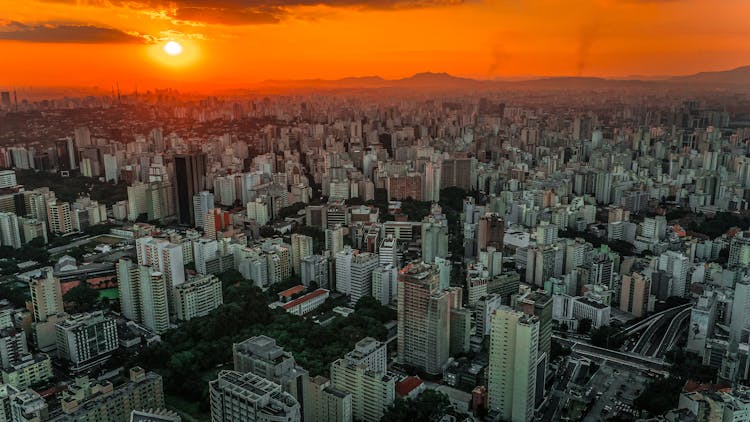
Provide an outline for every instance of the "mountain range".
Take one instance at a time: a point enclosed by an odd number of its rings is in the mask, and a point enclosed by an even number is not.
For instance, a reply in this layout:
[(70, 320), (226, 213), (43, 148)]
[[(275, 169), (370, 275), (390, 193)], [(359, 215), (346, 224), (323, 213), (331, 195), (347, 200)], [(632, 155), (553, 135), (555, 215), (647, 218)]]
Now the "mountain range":
[(377, 76), (351, 77), (333, 80), (317, 79), (293, 80), (267, 80), (249, 87), (267, 90), (313, 90), (392, 89), (425, 90), (465, 90), (469, 91), (495, 89), (594, 89), (641, 87), (676, 87), (742, 89), (750, 89), (750, 65), (724, 71), (704, 72), (683, 76), (669, 76), (658, 79), (641, 79), (633, 78), (625, 79), (590, 77), (544, 77), (526, 80), (476, 79), (454, 76), (447, 73), (424, 72), (400, 79), (387, 79)]

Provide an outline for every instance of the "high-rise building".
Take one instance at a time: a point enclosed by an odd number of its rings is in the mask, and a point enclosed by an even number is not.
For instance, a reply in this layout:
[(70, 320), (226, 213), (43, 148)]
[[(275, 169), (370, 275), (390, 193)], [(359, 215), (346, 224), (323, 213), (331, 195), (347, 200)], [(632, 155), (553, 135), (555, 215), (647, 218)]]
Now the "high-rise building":
[(558, 227), (543, 220), (536, 228), (536, 241), (537, 245), (548, 245), (552, 244), (556, 242), (558, 237)]
[(493, 247), (497, 250), (502, 251), (504, 246), (505, 225), (504, 220), (499, 214), (493, 213), (487, 213), (479, 219), (477, 234), (477, 247), (478, 251), (486, 250), (489, 247)]
[(191, 225), (195, 220), (194, 216), (193, 199), (194, 195), (207, 188), (206, 183), (207, 155), (202, 153), (193, 153), (191, 154), (182, 154), (174, 157), (176, 190), (177, 194), (177, 211), (178, 219), (181, 224)]
[(397, 381), (395, 377), (385, 371), (387, 361), (385, 345), (371, 338), (366, 338), (357, 343), (354, 350), (331, 364), (331, 383), (337, 389), (352, 395), (352, 413), (355, 420), (370, 421), (377, 421), (381, 419), (385, 411), (395, 400), (395, 386)]
[(352, 405), (352, 394), (339, 390), (332, 386), (330, 379), (322, 376), (316, 376), (310, 380), (306, 389), (304, 417), (305, 422), (353, 422)]
[(312, 237), (296, 233), (291, 235), (291, 253), (292, 267), (295, 274), (301, 275), (301, 264), (303, 259), (312, 256), (313, 252), (313, 241)]
[(47, 218), (49, 230), (53, 233), (64, 235), (73, 232), (73, 228), (70, 204), (56, 199), (52, 199), (47, 202)]
[(189, 320), (193, 318), (207, 315), (212, 311), (223, 304), (222, 283), (215, 275), (204, 275), (195, 278), (175, 287), (174, 291), (176, 316), (178, 320), (185, 321)]
[(675, 251), (669, 250), (659, 255), (658, 266), (659, 270), (664, 271), (672, 276), (672, 286), (671, 295), (674, 296), (684, 297), (688, 295), (689, 291), (688, 275), (690, 267), (690, 259), (682, 253)]
[(53, 269), (50, 267), (46, 267), (41, 270), (40, 276), (32, 278), (29, 284), (30, 288), (34, 319), (35, 322), (43, 322), (47, 321), (49, 316), (61, 314), (64, 312), (63, 300), (61, 288), (60, 284), (60, 280), (53, 275)]
[(335, 254), (336, 282), (336, 291), (337, 291), (346, 295), (351, 295), (351, 262), (355, 255), (358, 251), (354, 250), (347, 246), (342, 250)]
[(379, 257), (379, 265), (381, 266), (392, 265), (398, 268), (400, 259), (399, 261), (398, 241), (393, 235), (389, 235), (384, 238), (380, 244), (377, 252)]
[(71, 370), (76, 372), (88, 369), (108, 359), (109, 355), (118, 348), (119, 344), (115, 320), (106, 316), (100, 311), (90, 313), (78, 314), (69, 317), (63, 321), (56, 324), (57, 348), (58, 357), (68, 363)]
[(18, 218), (15, 213), (5, 212), (0, 212), (0, 246), (7, 246), (16, 249), (21, 248), (22, 244)]
[(397, 295), (397, 286), (398, 272), (397, 268), (390, 264), (384, 266), (380, 266), (373, 270), (372, 275), (372, 296), (382, 304), (387, 305), (395, 302)]
[(148, 266), (139, 266), (139, 281), (138, 281), (141, 317), (140, 320), (144, 326), (155, 333), (160, 334), (166, 332), (169, 328), (170, 321), (169, 316), (169, 294), (170, 290), (163, 273), (153, 270), (153, 268)]
[(439, 272), (436, 266), (424, 263), (415, 262), (408, 265), (398, 273), (398, 349), (400, 361), (404, 364), (415, 366), (431, 374), (440, 373), (449, 358), (450, 332), (450, 294), (440, 289), (440, 281)]
[(184, 282), (185, 278), (183, 251), (180, 244), (173, 243), (166, 239), (156, 238), (147, 236), (136, 239), (136, 251), (139, 264), (152, 267), (156, 270), (163, 273), (168, 283), (170, 289)]
[(500, 419), (515, 422), (525, 422), (533, 420), (534, 414), (539, 327), (539, 323), (537, 318), (504, 306), (496, 310), (491, 320), (490, 351), (488, 374), (488, 404), (490, 409), (497, 412)]
[(137, 220), (141, 214), (145, 214), (148, 212), (147, 197), (147, 190), (149, 185), (145, 183), (137, 182), (127, 187), (128, 207), (128, 218), (131, 222)]
[(270, 219), (269, 206), (266, 197), (259, 197), (252, 201), (251, 201), (246, 204), (246, 210), (248, 219), (256, 221), (259, 225), (263, 225), (267, 224)]
[(334, 256), (344, 249), (343, 234), (343, 228), (341, 225), (337, 225), (332, 228), (327, 228), (325, 231), (325, 244), (326, 250), (330, 251)]
[(421, 224), (422, 256), (422, 260), (427, 263), (434, 263), (436, 257), (446, 258), (448, 254), (448, 227), (446, 221), (437, 219), (432, 216), (427, 216)]
[(351, 259), (349, 283), (350, 287), (350, 302), (353, 306), (363, 297), (372, 295), (372, 276), (373, 272), (378, 266), (378, 255), (371, 253), (365, 252), (357, 254)]
[(140, 321), (141, 310), (140, 289), (139, 285), (140, 281), (140, 271), (137, 263), (132, 261), (130, 258), (124, 257), (119, 260), (116, 267), (118, 284), (118, 293), (121, 312), (124, 317), (130, 320), (136, 321)]
[(314, 281), (320, 288), (328, 288), (329, 282), (329, 259), (321, 255), (311, 255), (301, 259), (301, 281), (305, 286), (309, 286)]
[(0, 170), (0, 189), (4, 189), (13, 187), (17, 185), (17, 181), (16, 174), (15, 170)]
[(204, 237), (211, 239), (219, 239), (222, 232), (223, 231), (231, 226), (231, 214), (227, 211), (222, 210), (218, 208), (211, 208), (204, 216)]
[(738, 266), (746, 266), (750, 265), (750, 231), (741, 231), (732, 238), (730, 244), (730, 251), (727, 265), (731, 267)]
[(208, 212), (214, 208), (214, 197), (213, 193), (206, 191), (197, 192), (193, 197), (194, 218), (193, 225), (199, 228), (204, 228), (205, 216)]
[(443, 161), (441, 172), (441, 188), (454, 187), (458, 187), (467, 191), (471, 190), (476, 186), (477, 172), (477, 158), (463, 158), (457, 157), (449, 159)]
[(651, 288), (651, 279), (647, 276), (645, 276), (638, 272), (635, 272), (630, 275), (624, 275), (622, 278), (622, 283), (620, 297), (620, 310), (630, 313), (637, 317), (645, 315), (649, 310), (649, 299)]
[(750, 328), (750, 278), (745, 277), (735, 283), (734, 293), (729, 331), (729, 336), (730, 340), (740, 342), (743, 330)]
[(428, 162), (425, 165), (423, 180), (422, 197), (422, 201), (434, 202), (435, 203), (440, 200), (441, 178), (442, 167), (440, 163)]
[(241, 372), (250, 372), (280, 385), (282, 389), (296, 399), (302, 407), (304, 400), (304, 390), (309, 379), (307, 371), (297, 365), (293, 355), (277, 345), (275, 340), (265, 335), (259, 335), (233, 345), (233, 362), (235, 370)]
[(20, 362), (22, 357), (29, 352), (25, 333), (22, 331), (18, 331), (11, 327), (8, 327), (0, 329), (0, 368), (5, 368), (9, 366), (14, 365)]
[(282, 421), (287, 422), (298, 422), (302, 419), (300, 405), (294, 397), (283, 391), (280, 385), (251, 372), (244, 373), (236, 371), (221, 370), (218, 374), (216, 380), (209, 382), (211, 422), (233, 422), (237, 421), (250, 422)]

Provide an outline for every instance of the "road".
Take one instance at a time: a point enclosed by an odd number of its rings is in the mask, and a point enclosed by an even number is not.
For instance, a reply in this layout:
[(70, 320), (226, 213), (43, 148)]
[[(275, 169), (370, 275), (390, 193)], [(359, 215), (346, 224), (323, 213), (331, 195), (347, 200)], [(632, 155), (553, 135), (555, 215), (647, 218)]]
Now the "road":
[(630, 352), (624, 352), (606, 349), (598, 347), (585, 343), (560, 337), (553, 335), (554, 339), (570, 347), (572, 353), (576, 353), (589, 358), (599, 359), (626, 366), (630, 368), (646, 371), (652, 371), (666, 374), (669, 365), (661, 359), (653, 358)]
[(689, 320), (691, 308), (689, 304), (683, 306), (672, 308), (656, 316), (648, 323), (645, 330), (640, 336), (638, 340), (629, 351), (644, 356), (661, 357), (674, 345), (682, 328)]
[(678, 313), (671, 321), (664, 334), (659, 342), (652, 342), (653, 346), (649, 350), (647, 354), (654, 357), (661, 357), (674, 346), (683, 330), (687, 329), (690, 320), (691, 308), (688, 308)]

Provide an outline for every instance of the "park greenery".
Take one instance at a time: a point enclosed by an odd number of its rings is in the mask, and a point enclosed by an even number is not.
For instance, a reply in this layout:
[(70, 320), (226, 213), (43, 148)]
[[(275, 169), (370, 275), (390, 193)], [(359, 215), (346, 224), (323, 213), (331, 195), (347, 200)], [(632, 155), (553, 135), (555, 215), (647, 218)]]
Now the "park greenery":
[(94, 289), (84, 282), (82, 282), (64, 294), (63, 298), (70, 313), (72, 314), (91, 311), (95, 306), (99, 300), (100, 295), (98, 291)]
[(439, 421), (453, 410), (448, 397), (442, 393), (431, 389), (427, 389), (415, 398), (398, 398), (387, 410), (381, 419), (382, 422), (390, 422), (435, 421)]
[(636, 408), (648, 411), (652, 416), (661, 415), (677, 406), (680, 394), (686, 382), (690, 380), (705, 383), (710, 383), (716, 381), (717, 369), (703, 365), (700, 357), (695, 354), (678, 349), (667, 352), (665, 358), (670, 363), (669, 376), (653, 381), (633, 403)]
[(308, 371), (311, 376), (328, 375), (330, 363), (352, 350), (356, 342), (367, 336), (385, 340), (388, 332), (383, 324), (396, 318), (392, 309), (382, 306), (372, 298), (363, 298), (356, 306), (357, 312), (347, 318), (339, 317), (327, 325), (316, 324), (310, 319), (292, 315), (280, 309), (268, 309), (269, 303), (276, 300), (275, 295), (261, 290), (235, 272), (221, 274), (224, 291), (224, 304), (206, 316), (188, 321), (162, 335), (162, 341), (147, 348), (139, 356), (131, 358), (129, 365), (140, 365), (163, 375), (166, 394), (201, 403), (203, 412), (208, 405), (207, 384), (202, 377), (232, 360), (232, 344), (262, 334), (275, 339), (279, 345), (293, 354), (297, 363)]
[(46, 187), (55, 192), (56, 197), (68, 202), (73, 202), (82, 195), (87, 194), (94, 200), (110, 205), (116, 202), (127, 199), (127, 184), (123, 182), (116, 184), (108, 182), (102, 182), (97, 179), (78, 175), (66, 177), (60, 177), (57, 173), (45, 172), (39, 172), (32, 170), (16, 170), (17, 182), (28, 189), (33, 189), (42, 187)]

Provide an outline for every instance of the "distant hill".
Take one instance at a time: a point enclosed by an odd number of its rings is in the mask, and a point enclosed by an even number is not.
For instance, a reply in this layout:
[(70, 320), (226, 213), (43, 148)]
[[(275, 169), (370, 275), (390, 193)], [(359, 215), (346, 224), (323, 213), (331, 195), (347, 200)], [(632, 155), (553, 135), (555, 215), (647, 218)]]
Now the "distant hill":
[(708, 72), (701, 72), (696, 74), (685, 76), (681, 76), (669, 78), (669, 81), (676, 82), (690, 83), (709, 84), (734, 85), (741, 85), (750, 86), (750, 66), (743, 66), (731, 70)]

